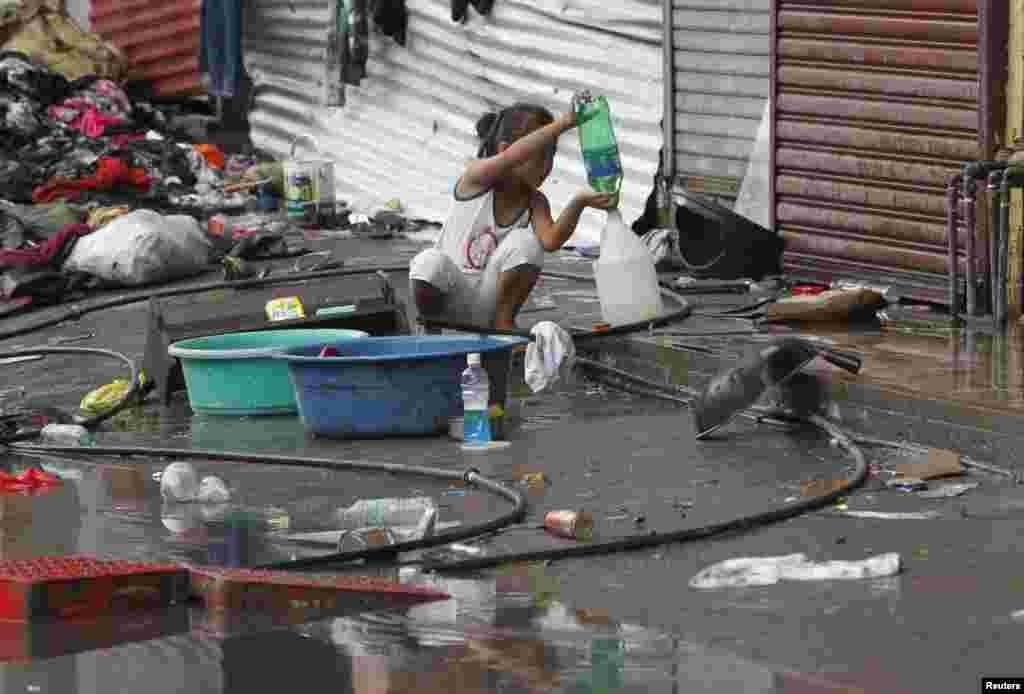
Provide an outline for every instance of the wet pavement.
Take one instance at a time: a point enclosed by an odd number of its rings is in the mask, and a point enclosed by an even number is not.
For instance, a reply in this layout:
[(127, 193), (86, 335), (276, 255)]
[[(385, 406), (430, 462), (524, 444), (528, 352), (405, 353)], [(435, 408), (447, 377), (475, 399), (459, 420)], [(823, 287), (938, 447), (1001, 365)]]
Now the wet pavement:
[[(887, 468), (910, 458), (891, 449), (866, 448), (876, 474), (845, 503), (849, 511), (936, 512), (930, 520), (857, 519), (830, 509), (746, 534), (707, 542), (454, 576), (423, 575), (415, 566), (352, 568), (445, 589), (454, 599), (398, 611), (355, 602), (340, 614), (271, 629), (263, 623), (228, 629), (196, 607), (132, 619), (139, 642), (116, 644), (109, 634), (128, 628), (124, 622), (102, 623), (71, 654), (59, 655), (65, 636), (39, 635), (33, 652), (13, 633), (2, 639), (4, 692), (268, 692), (296, 686), (324, 692), (612, 692), (872, 692), (975, 691), (981, 675), (1018, 674), (1014, 612), (1024, 608), (1024, 563), (1018, 551), (1024, 492), (999, 477), (974, 473), (957, 480), (981, 484), (959, 498), (933, 500), (883, 487)], [(698, 526), (776, 507), (801, 496), (801, 483), (841, 479), (850, 473), (852, 462), (820, 435), (739, 420), (724, 437), (698, 444), (686, 408), (612, 391), (582, 379), (553, 393), (531, 396), (520, 382), (512, 389), (518, 420), (508, 450), (469, 455), (447, 438), (336, 442), (308, 438), (295, 417), (219, 418), (193, 416), (181, 393), (167, 410), (153, 404), (106, 425), (98, 440), (110, 444), (261, 451), (467, 469), (521, 486), (532, 506), (525, 524), (476, 544), (484, 554), (548, 548), (571, 543), (535, 529), (545, 509), (588, 509), (596, 518), (596, 540)], [(286, 529), (228, 539), (217, 532), (215, 509), (165, 504), (154, 476), (168, 461), (155, 459), (97, 460), (47, 460), (67, 483), (18, 507), (32, 522), (4, 530), (0, 542), (3, 559), (75, 551), (97, 556), (248, 565), (332, 551), (284, 541), (282, 534), (328, 528), (330, 513), (360, 498), (426, 494), (439, 501), (441, 523), (471, 523), (493, 517), (508, 506), (478, 491), (419, 479), (220, 462), (196, 462), (200, 474), (216, 474), (230, 483), (236, 504), (263, 511)], [(909, 399), (971, 395), (1012, 408), (1016, 395), (1003, 401), (990, 393), (1020, 388), (1019, 366), (1006, 346), (961, 351), (953, 336), (878, 331), (879, 335), (817, 330), (820, 335), (865, 352), (865, 376), (853, 380)], [(606, 359), (669, 383), (699, 384), (713, 369), (751, 349), (751, 336), (704, 336), (691, 333), (748, 330), (749, 324), (697, 316), (681, 326), (690, 336), (646, 337), (602, 347)], [(785, 583), (757, 588), (696, 591), (687, 583), (699, 570), (724, 558), (805, 553), (812, 559), (854, 559), (899, 551), (906, 570), (899, 576), (874, 580)], [(120, 375), (117, 364), (55, 358), (5, 367), (0, 399), (34, 398), (72, 410), (85, 392)], [(55, 337), (96, 333), (76, 346), (109, 346), (139, 359), (144, 346), (145, 304), (95, 314), (5, 344), (40, 345)], [(583, 326), (597, 310), (591, 286), (547, 279), (522, 322), (565, 316)], [(385, 242), (350, 251), (350, 263), (394, 262), (415, 252), (416, 245)], [(864, 426), (867, 406), (850, 396), (855, 405), (839, 403), (844, 415)], [(524, 474), (544, 472), (545, 484), (522, 484)], [(843, 385), (845, 376), (821, 370), (826, 382)], [(565, 270), (586, 271), (585, 263), (566, 260)], [(735, 299), (695, 299), (724, 306)]]

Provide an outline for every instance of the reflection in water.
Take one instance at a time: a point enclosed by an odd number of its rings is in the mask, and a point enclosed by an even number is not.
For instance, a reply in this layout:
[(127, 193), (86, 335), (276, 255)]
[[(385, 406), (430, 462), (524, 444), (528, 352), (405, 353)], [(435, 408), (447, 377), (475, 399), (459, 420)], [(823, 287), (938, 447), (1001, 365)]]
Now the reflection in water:
[[(718, 667), (717, 677), (747, 683), (724, 691), (772, 691), (759, 685), (770, 670), (692, 647), (687, 652), (669, 637), (639, 626), (618, 623), (598, 611), (571, 607), (562, 599), (558, 582), (540, 565), (509, 567), (480, 578), (427, 576), (410, 569), (380, 569), (395, 580), (433, 584), (454, 598), (398, 611), (372, 611), (373, 605), (352, 605), (348, 613), (308, 616), (306, 624), (276, 614), (238, 620), (193, 608), (175, 623), (161, 622), (143, 634), (138, 631), (147, 618), (135, 614), (129, 622), (82, 625), (83, 637), (58, 639), (63, 647), (46, 660), (0, 663), (0, 692), (82, 694), (141, 691), (146, 694), (311, 691), (364, 693), (431, 692), (670, 692), (689, 673), (693, 682), (703, 681), (707, 667)], [(264, 541), (269, 519), (256, 513), (264, 528), (232, 513), (280, 505), (310, 521), (343, 503), (338, 494), (363, 494), (320, 473), (253, 466), (223, 467), (225, 478), (239, 486), (239, 506), (165, 503), (152, 477), (167, 461), (119, 461), (115, 464), (73, 464), (78, 477), (33, 500), (0, 496), (0, 549), (5, 557), (77, 552), (100, 556), (242, 565), (278, 559)], [(569, 418), (606, 413), (609, 403), (603, 396), (566, 391), (527, 405), (526, 427), (550, 428)], [(161, 420), (162, 433), (174, 431), (207, 448), (234, 447), (265, 426), (260, 422), (226, 419), (219, 430), (195, 418), (175, 419)], [(266, 447), (302, 445), (314, 450), (295, 421), (266, 422)], [(323, 506), (304, 510), (301, 504), (317, 493), (324, 495)], [(132, 630), (137, 643), (119, 643), (108, 636)], [(0, 653), (10, 654), (10, 640), (0, 635)]]

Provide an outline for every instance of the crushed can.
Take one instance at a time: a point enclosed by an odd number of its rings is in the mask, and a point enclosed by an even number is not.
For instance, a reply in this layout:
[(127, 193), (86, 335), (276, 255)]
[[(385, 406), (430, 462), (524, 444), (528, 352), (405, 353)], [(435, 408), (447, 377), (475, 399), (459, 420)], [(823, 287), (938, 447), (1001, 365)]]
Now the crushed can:
[(593, 532), (593, 518), (589, 513), (582, 511), (558, 510), (545, 513), (543, 525), (546, 530), (561, 537), (580, 540), (590, 539)]

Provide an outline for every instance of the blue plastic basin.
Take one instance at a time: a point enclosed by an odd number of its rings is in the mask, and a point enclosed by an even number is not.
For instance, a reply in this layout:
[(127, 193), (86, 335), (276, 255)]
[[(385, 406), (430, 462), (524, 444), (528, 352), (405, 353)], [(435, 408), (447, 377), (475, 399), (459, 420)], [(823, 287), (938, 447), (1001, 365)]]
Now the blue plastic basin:
[(428, 435), (447, 431), (449, 419), (462, 415), (460, 376), (467, 363), (467, 353), (481, 353), (494, 390), (504, 390), (511, 349), (529, 341), (515, 337), (434, 336), (400, 336), (396, 337), (372, 337), (335, 344), (339, 356), (320, 358), (318, 347), (301, 347), (284, 350), (274, 358), (286, 360), (304, 430), (315, 435), (357, 438), (396, 435)]
[(286, 364), (274, 359), (273, 354), (281, 349), (305, 345), (319, 352), (323, 344), (342, 344), (347, 340), (367, 338), (367, 332), (339, 329), (288, 329), (237, 333), (195, 338), (177, 342), (169, 346), (168, 354), (180, 360), (191, 407), (195, 413), (223, 415), (269, 415), (296, 414), (297, 406)]

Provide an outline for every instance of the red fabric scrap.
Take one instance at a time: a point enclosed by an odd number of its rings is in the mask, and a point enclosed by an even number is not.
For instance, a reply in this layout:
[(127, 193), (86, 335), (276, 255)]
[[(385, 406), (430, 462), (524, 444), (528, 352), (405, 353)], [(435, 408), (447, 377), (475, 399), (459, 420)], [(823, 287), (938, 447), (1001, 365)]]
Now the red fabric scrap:
[(84, 224), (73, 224), (64, 226), (52, 237), (40, 245), (27, 249), (0, 250), (0, 267), (21, 266), (36, 267), (49, 265), (58, 255), (67, 243), (74, 239), (91, 233), (94, 229)]
[(100, 156), (97, 163), (96, 171), (94, 176), (73, 180), (56, 177), (33, 191), (33, 200), (36, 204), (55, 201), (61, 198), (76, 198), (83, 190), (95, 190), (108, 191), (119, 185), (127, 184), (147, 189), (152, 180), (143, 169), (129, 167), (123, 160)]

